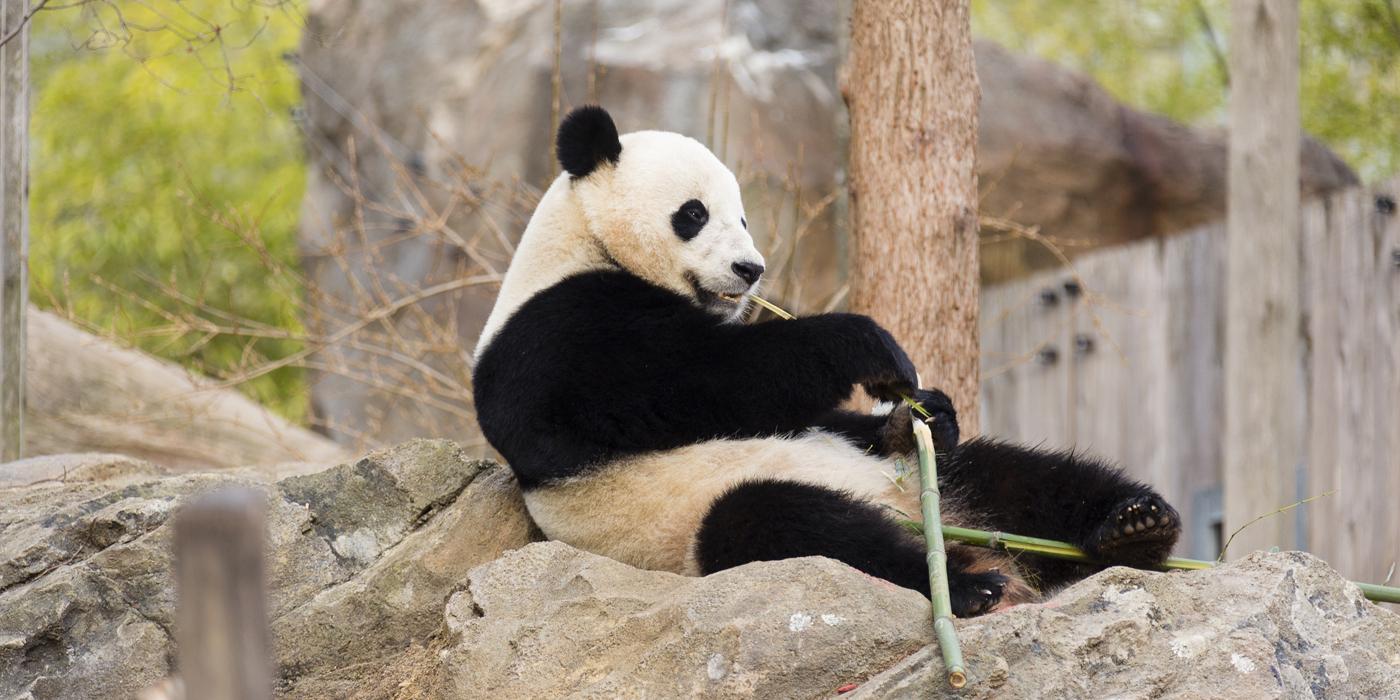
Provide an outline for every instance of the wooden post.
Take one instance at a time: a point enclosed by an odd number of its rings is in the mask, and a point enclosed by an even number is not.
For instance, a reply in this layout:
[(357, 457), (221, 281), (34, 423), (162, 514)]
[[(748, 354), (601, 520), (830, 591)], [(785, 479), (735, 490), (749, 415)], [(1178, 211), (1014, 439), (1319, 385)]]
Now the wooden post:
[(841, 82), (850, 115), (849, 188), (853, 218), (852, 309), (873, 317), (897, 336), (928, 385), (944, 389), (954, 400), (964, 435), (977, 435), (979, 359), (978, 326), (979, 258), (976, 163), (977, 125), (980, 90), (974, 65), (968, 0), (856, 0), (852, 9), (849, 51)]
[[(1298, 500), (1295, 475), (1301, 464), (1304, 399), (1301, 385), (1299, 173), (1300, 116), (1299, 98), (1298, 0), (1232, 0), (1229, 62), (1231, 78), (1225, 342), (1225, 438), (1223, 454), (1224, 530), (1226, 536), (1252, 519)], [(1260, 520), (1241, 533), (1228, 550), (1231, 558), (1274, 546), (1295, 548), (1295, 512)]]
[(25, 403), (25, 364), (27, 288), (28, 216), (27, 208), (28, 180), (27, 156), (29, 107), (28, 90), (28, 0), (0, 0), (0, 37), (10, 37), (0, 50), (0, 228), (4, 229), (0, 241), (0, 462), (18, 459), (23, 451), (23, 415)]
[(175, 564), (178, 601), (177, 626), (177, 659), (185, 698), (216, 700), (268, 700), (272, 699), (270, 637), (266, 608), (264, 567), (265, 517), (264, 494), (254, 489), (236, 488), (205, 495), (183, 507), (177, 517), (175, 536)]

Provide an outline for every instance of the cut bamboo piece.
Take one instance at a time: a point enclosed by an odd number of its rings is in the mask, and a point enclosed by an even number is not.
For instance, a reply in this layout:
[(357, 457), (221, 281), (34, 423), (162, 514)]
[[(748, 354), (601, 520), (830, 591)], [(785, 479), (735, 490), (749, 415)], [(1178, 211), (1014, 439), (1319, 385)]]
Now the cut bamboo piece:
[[(927, 560), (935, 631), (943, 658), (949, 684), (956, 689), (964, 687), (967, 679), (960, 646), (953, 620), (948, 584), (943, 530), (938, 527), (924, 527), (923, 531), (927, 552)], [(921, 485), (920, 504), (924, 523), (941, 523), (936, 464), (930, 429), (920, 420), (913, 420), (912, 424), (918, 450)]]

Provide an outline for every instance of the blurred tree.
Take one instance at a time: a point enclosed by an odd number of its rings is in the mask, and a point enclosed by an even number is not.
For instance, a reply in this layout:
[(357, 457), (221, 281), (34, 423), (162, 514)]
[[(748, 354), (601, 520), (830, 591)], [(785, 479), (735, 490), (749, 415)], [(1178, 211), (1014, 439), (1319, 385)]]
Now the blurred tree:
[(925, 386), (943, 389), (954, 401), (964, 436), (978, 434), (979, 338), (979, 268), (976, 155), (980, 88), (975, 70), (968, 0), (865, 0), (852, 5), (850, 45), (841, 83), (850, 116), (849, 181), (853, 244), (851, 271), (852, 310), (872, 316), (897, 337), (920, 372)]
[[(1124, 102), (1193, 123), (1225, 123), (1227, 101), (1229, 16), (1228, 0), (973, 0), (973, 31), (1015, 49), (1086, 71)], [(1301, 98), (1303, 128), (1339, 152), (1368, 182), (1400, 173), (1400, 5), (1396, 0), (1300, 0)]]
[[(303, 296), (294, 275), (275, 273), (276, 264), (296, 263), (295, 233), (304, 182), (303, 148), (291, 112), (300, 100), (295, 74), (281, 57), (296, 47), (301, 31), (301, 7), (281, 0), (151, 0), (144, 2), (90, 2), (37, 13), (33, 30), (32, 300), (41, 306), (62, 306), (76, 316), (138, 346), (214, 376), (231, 376), (247, 364), (296, 351), (296, 342), (189, 331), (166, 315), (170, 311), (193, 312), (221, 325), (247, 327), (259, 323), (294, 333), (299, 327), (295, 304)], [(302, 418), (305, 402), (300, 369), (284, 368), (250, 382), (244, 390), (292, 419)], [(227, 318), (200, 308), (202, 304), (229, 314)]]

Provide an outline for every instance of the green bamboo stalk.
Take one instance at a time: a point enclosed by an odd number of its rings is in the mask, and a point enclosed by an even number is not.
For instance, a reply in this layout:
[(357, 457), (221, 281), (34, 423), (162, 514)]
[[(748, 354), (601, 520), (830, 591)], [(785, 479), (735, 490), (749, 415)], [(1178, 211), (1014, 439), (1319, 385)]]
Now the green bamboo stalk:
[[(1000, 532), (992, 532), (944, 525), (940, 528), (943, 539), (1015, 553), (1025, 553), (1079, 562), (1091, 563), (1095, 561), (1079, 548), (1064, 542)], [(1377, 602), (1400, 603), (1400, 588), (1359, 582), (1354, 582), (1368, 599)], [(1217, 563), (1209, 561), (1171, 557), (1155, 568), (1163, 570), (1198, 570), (1212, 568)], [(925, 513), (925, 522), (929, 522)]]
[[(925, 527), (924, 532), (935, 631), (948, 675), (948, 682), (954, 688), (963, 688), (967, 681), (960, 645), (953, 622), (948, 584), (943, 529), (934, 527)], [(912, 424), (918, 450), (920, 476), (922, 488), (919, 499), (924, 523), (941, 523), (936, 464), (930, 429), (920, 420), (913, 420)]]

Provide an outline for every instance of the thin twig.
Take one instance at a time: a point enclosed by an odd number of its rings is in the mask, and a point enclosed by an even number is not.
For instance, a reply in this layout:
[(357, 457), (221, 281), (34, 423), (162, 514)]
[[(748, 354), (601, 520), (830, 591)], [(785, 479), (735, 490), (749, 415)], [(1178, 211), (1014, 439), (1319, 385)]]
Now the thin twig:
[(0, 48), (7, 44), (13, 39), (20, 34), (33, 16), (47, 5), (50, 0), (40, 0), (34, 5), (21, 17), (17, 26), (2, 38), (0, 38)]
[(1257, 516), (1242, 525), (1231, 533), (1221, 550), (1217, 560), (1223, 562), (1229, 547), (1235, 537), (1248, 527), (1264, 519), (1287, 512), (1302, 505), (1334, 494), (1337, 490), (1333, 489), (1295, 502), (1278, 508), (1273, 511)]

